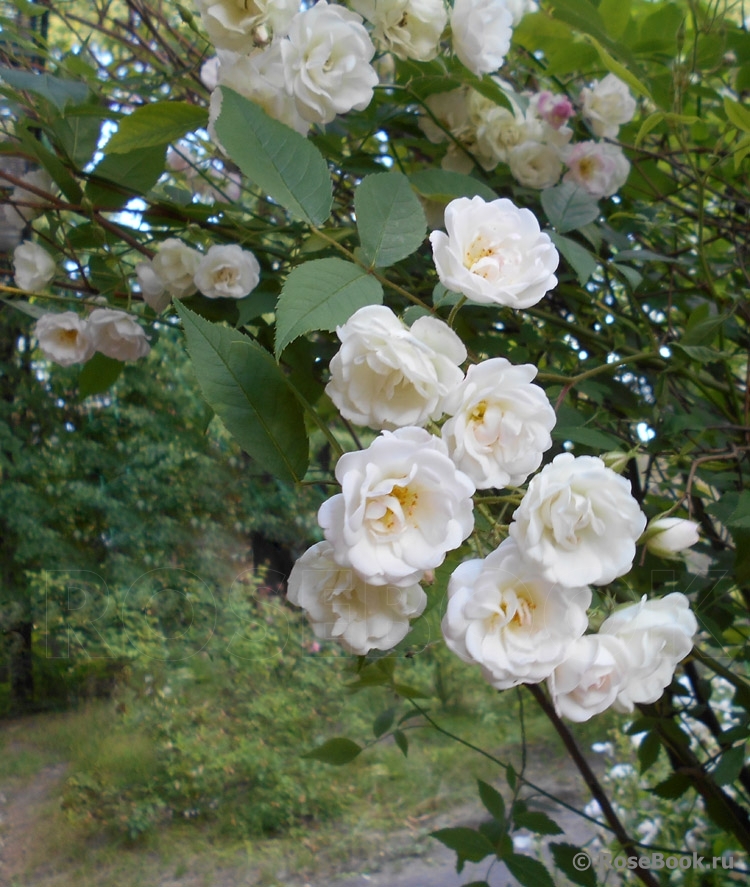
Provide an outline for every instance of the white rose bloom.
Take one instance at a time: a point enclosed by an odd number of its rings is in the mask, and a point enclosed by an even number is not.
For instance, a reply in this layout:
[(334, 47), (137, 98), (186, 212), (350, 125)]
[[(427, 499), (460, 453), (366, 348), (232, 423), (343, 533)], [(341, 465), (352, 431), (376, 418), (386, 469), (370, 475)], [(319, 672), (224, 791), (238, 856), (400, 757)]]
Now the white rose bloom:
[(523, 17), (527, 14), (538, 10), (538, 5), (536, 0), (505, 0), (505, 5), (512, 15), (512, 23), (514, 27), (519, 24)]
[[(29, 221), (37, 217), (41, 211), (38, 206), (47, 202), (47, 198), (43, 195), (16, 185), (9, 198), (10, 203), (14, 205), (15, 210), (24, 220)], [(52, 195), (55, 188), (52, 178), (45, 170), (35, 170), (22, 176), (23, 182), (48, 195)]]
[(590, 141), (576, 143), (563, 158), (569, 170), (562, 179), (575, 183), (597, 199), (615, 194), (626, 183), (630, 169), (630, 164), (620, 146)]
[(132, 317), (125, 312), (114, 309), (101, 308), (93, 310), (88, 319), (88, 329), (96, 350), (109, 357), (122, 361), (134, 361), (149, 354), (150, 346), (145, 331)]
[(526, 494), (514, 515), (508, 532), (516, 541), (525, 558), (536, 565), (549, 581), (574, 586), (585, 584), (603, 585), (628, 572), (635, 556), (636, 544), (646, 524), (646, 518), (631, 493), (629, 482), (606, 467), (600, 458), (589, 456), (574, 457), (570, 452), (559, 455), (531, 480)]
[(135, 271), (139, 287), (144, 300), (157, 314), (163, 312), (171, 302), (171, 295), (166, 289), (164, 283), (154, 270), (152, 263), (147, 260), (136, 265)]
[(342, 487), (342, 492), (323, 503), (318, 512), (318, 520), (339, 564), (352, 567), (371, 584), (405, 587), (418, 582), (425, 572), (441, 565), (448, 551), (459, 547), (473, 530), (473, 482), (454, 466), (442, 441), (421, 428), (407, 427), (393, 432), (383, 432), (367, 449), (344, 454), (336, 465), (336, 477)]
[(447, 23), (448, 18), (443, 0), (353, 0), (352, 7), (373, 25), (373, 36), (376, 41), (399, 58), (429, 61), (437, 55), (441, 35)]
[(260, 279), (260, 266), (255, 256), (251, 251), (243, 250), (238, 244), (229, 245), (213, 245), (201, 259), (194, 276), (194, 281), (200, 292), (209, 299), (226, 298), (241, 299), (248, 295), (258, 284)]
[(162, 282), (168, 293), (176, 298), (181, 299), (193, 295), (197, 289), (193, 279), (195, 273), (201, 260), (201, 253), (176, 238), (168, 238), (160, 244), (151, 263), (152, 271)]
[(26, 240), (15, 248), (13, 256), (14, 280), (19, 289), (35, 293), (44, 289), (53, 279), (56, 269), (56, 262), (45, 249), (32, 241)]
[(534, 141), (527, 141), (513, 148), (509, 153), (508, 162), (511, 173), (516, 181), (525, 187), (541, 190), (555, 185), (558, 181), (562, 172), (563, 165), (558, 152), (554, 146)]
[(468, 104), (469, 90), (464, 86), (450, 91), (432, 94), (426, 99), (425, 103), (435, 120), (427, 114), (421, 114), (418, 119), (419, 126), (429, 141), (435, 144), (440, 144), (448, 139), (447, 131), (457, 138), (465, 136), (471, 127)]
[(202, 83), (209, 91), (213, 91), (218, 85), (220, 61), (217, 55), (205, 61), (201, 67), (199, 76)]
[(41, 316), (37, 321), (34, 328), (34, 334), (38, 340), (39, 346), (46, 358), (62, 366), (84, 363), (94, 354), (95, 348), (89, 334), (88, 322), (74, 312), (69, 311), (61, 313), (48, 313)]
[(513, 113), (508, 109), (490, 102), (478, 93), (474, 93), (471, 98), (470, 107), (471, 116), (476, 125), (476, 144), (475, 153), (484, 169), (493, 169), (500, 162), (507, 163), (510, 152), (516, 146), (541, 133), (541, 127), (537, 125), (534, 132), (530, 131), (529, 123), (521, 112)]
[(534, 305), (558, 283), (554, 273), (559, 261), (559, 255), (547, 234), (541, 232), (537, 219), (530, 210), (517, 208), (509, 199), (503, 198), (488, 202), (477, 196), (473, 198), (459, 198), (448, 204), (445, 213), (446, 233), (434, 231), (430, 236), (437, 273), (444, 286), (467, 297), (470, 301), (481, 304), (499, 304), (521, 309)]
[(699, 524), (690, 520), (671, 517), (661, 517), (649, 522), (644, 535), (644, 539), (647, 549), (654, 555), (665, 558), (673, 558), (680, 552), (696, 544), (699, 540)]
[[(270, 116), (306, 136), (311, 123), (300, 116), (293, 94), (287, 92), (284, 85), (285, 71), (281, 50), (281, 42), (275, 42), (267, 48), (248, 55), (243, 55), (226, 51), (219, 51), (220, 64), (218, 78), (219, 85), (228, 87), (257, 104)], [(221, 90), (213, 90), (209, 106), (209, 132), (220, 147), (220, 142), (216, 136), (214, 126), (221, 109)]]
[(287, 596), (290, 602), (305, 609), (314, 632), (318, 638), (338, 641), (349, 652), (356, 655), (365, 655), (371, 650), (389, 650), (404, 639), (410, 628), (410, 620), (420, 615), (426, 606), (427, 598), (420, 585), (415, 584), (405, 587), (369, 584), (350, 568), (340, 566), (333, 557), (333, 548), (326, 540), (311, 547), (297, 561), (289, 577)]
[(694, 634), (698, 631), (698, 624), (685, 595), (675, 592), (658, 599), (648, 600), (644, 594), (641, 601), (614, 612), (601, 626), (599, 635), (613, 635), (624, 643), (628, 651), (630, 663), (625, 686), (619, 691), (614, 707), (620, 712), (632, 712), (636, 703), (651, 703), (656, 701), (671, 682), (676, 666), (692, 650)]
[(443, 400), (463, 381), (463, 373), (458, 367), (466, 358), (466, 350), (461, 340), (442, 320), (429, 316), (420, 317), (409, 328), (386, 306), (367, 306), (358, 310), (337, 332), (342, 346), (330, 362), (331, 379), (325, 390), (344, 417), (358, 424), (377, 429), (392, 429), (405, 426), (422, 426), (431, 419), (438, 419), (443, 414)]
[(464, 381), (446, 401), (445, 409), (452, 417), (442, 427), (442, 436), (456, 465), (472, 479), (478, 489), (513, 487), (523, 484), (528, 476), (540, 466), (543, 453), (553, 445), (550, 433), (556, 422), (555, 412), (543, 390), (532, 382), (538, 369), (530, 364), (514, 366), (504, 358), (494, 358), (470, 367)]
[(601, 138), (616, 138), (620, 125), (629, 122), (634, 116), (636, 109), (636, 102), (625, 83), (614, 75), (610, 73), (592, 88), (584, 88), (581, 93), (582, 115), (589, 124), (595, 135)]
[(286, 89), (295, 99), (297, 110), (301, 117), (312, 123), (328, 123), (337, 115), (353, 110), (364, 110), (370, 103), (378, 77), (370, 62), (375, 52), (374, 47), (359, 15), (340, 6), (330, 5), (324, 0), (320, 0), (316, 5), (297, 14), (292, 21), (287, 35), (280, 43)]
[(564, 588), (548, 582), (522, 559), (513, 540), (507, 539), (486, 558), (467, 561), (454, 570), (448, 585), (448, 606), (442, 622), (442, 629), (448, 647), (465, 662), (479, 664), (487, 681), (497, 689), (506, 689), (524, 683), (536, 683), (547, 678), (567, 656), (572, 644), (583, 635), (588, 625), (587, 611), (592, 596), (589, 587)]
[(626, 686), (630, 664), (628, 650), (624, 642), (616, 636), (607, 634), (596, 634), (582, 636), (571, 647), (566, 658), (554, 671), (548, 680), (548, 687), (558, 715), (575, 722), (583, 722), (604, 711), (615, 703), (618, 693)]
[(455, 0), (450, 20), (454, 52), (464, 66), (478, 76), (495, 71), (501, 66), (510, 47), (513, 17), (506, 4), (506, 0)]
[(267, 30), (263, 29), (256, 36), (255, 32), (262, 26), (269, 25), (276, 34), (283, 34), (299, 8), (298, 0), (197, 0), (203, 25), (213, 44), (218, 48), (242, 52), (250, 52), (257, 43), (265, 42), (268, 38)]

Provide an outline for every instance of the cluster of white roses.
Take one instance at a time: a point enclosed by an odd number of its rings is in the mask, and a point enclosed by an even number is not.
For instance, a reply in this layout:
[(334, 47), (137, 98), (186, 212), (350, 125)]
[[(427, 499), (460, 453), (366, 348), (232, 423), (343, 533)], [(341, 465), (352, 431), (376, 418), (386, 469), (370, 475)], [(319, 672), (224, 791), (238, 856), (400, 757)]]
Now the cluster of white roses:
[[(334, 470), (342, 491), (322, 504), (317, 517), (326, 539), (310, 548), (296, 563), (289, 580), (289, 600), (305, 609), (318, 638), (336, 639), (352, 654), (389, 649), (406, 636), (411, 620), (423, 612), (427, 597), (419, 584), (473, 533), (473, 496), (476, 490), (520, 486), (538, 468), (551, 443), (556, 414), (542, 389), (533, 384), (537, 368), (494, 357), (461, 370), (468, 353), (459, 337), (439, 318), (422, 315), (409, 328), (386, 306), (369, 306), (358, 310), (337, 332), (342, 346), (331, 362), (327, 393), (344, 418), (382, 432), (365, 450), (343, 454)], [(508, 538), (490, 555), (461, 563), (449, 580), (447, 610), (441, 627), (449, 648), (466, 661), (479, 665), (488, 681), (499, 689), (547, 680), (558, 711), (572, 720), (584, 720), (611, 705), (630, 711), (635, 703), (655, 701), (671, 680), (676, 664), (689, 652), (697, 625), (684, 596), (678, 593), (616, 611), (595, 634), (587, 634), (592, 585), (606, 585), (629, 571), (647, 522), (626, 481), (598, 458), (562, 453), (534, 477), (513, 516)], [(529, 210), (518, 210), (509, 200), (458, 199), (446, 208), (447, 233), (432, 232), (436, 268), (443, 282), (475, 301), (523, 307), (536, 303), (556, 282), (557, 253)], [(444, 418), (439, 437), (423, 427)], [(664, 524), (650, 532), (655, 539), (676, 528)]]
[(226, 298), (241, 299), (248, 295), (258, 284), (260, 279), (260, 266), (254, 254), (236, 244), (224, 245), (212, 245), (205, 254), (176, 238), (168, 238), (159, 245), (153, 259), (139, 263), (136, 267), (136, 275), (143, 298), (155, 312), (160, 313), (170, 304), (172, 297), (179, 299), (186, 298), (198, 292), (211, 299)]
[[(509, 97), (513, 110), (498, 105), (477, 91), (466, 87), (430, 96), (426, 103), (431, 116), (421, 115), (419, 124), (429, 140), (436, 144), (449, 140), (448, 132), (454, 137), (442, 162), (444, 167), (461, 172), (471, 171), (473, 157), (488, 171), (501, 163), (506, 164), (514, 178), (523, 186), (539, 190), (554, 186), (566, 168), (563, 180), (575, 183), (597, 199), (613, 195), (627, 180), (631, 166), (620, 147), (605, 141), (589, 140), (571, 144), (573, 131), (567, 124), (576, 112), (569, 98), (546, 91), (518, 97), (498, 78), (497, 84)], [(584, 88), (580, 95), (581, 114), (595, 136), (604, 139), (616, 138), (620, 125), (632, 120), (637, 105), (626, 84), (611, 73), (590, 88)]]
[(202, 79), (213, 91), (210, 106), (210, 130), (219, 114), (221, 98), (215, 87), (225, 85), (260, 105), (270, 115), (305, 135), (312, 124), (327, 124), (338, 115), (368, 107), (379, 79), (372, 62), (377, 48), (401, 59), (428, 61), (437, 55), (450, 17), (452, 49), (461, 62), (478, 76), (499, 69), (509, 48), (513, 25), (536, 4), (531, 0), (455, 0), (449, 16), (443, 0), (350, 0), (353, 10), (322, 0), (301, 10), (296, 0), (197, 0), (203, 25), (216, 48), (218, 56), (203, 67)]

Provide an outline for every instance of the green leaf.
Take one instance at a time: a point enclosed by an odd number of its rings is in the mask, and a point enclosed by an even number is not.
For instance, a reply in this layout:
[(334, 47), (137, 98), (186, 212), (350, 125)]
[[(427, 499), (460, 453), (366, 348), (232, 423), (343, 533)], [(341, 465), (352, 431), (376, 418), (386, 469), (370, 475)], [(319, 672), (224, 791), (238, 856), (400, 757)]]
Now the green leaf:
[(287, 383), (283, 373), (270, 354), (242, 333), (224, 326), (210, 323), (177, 302), (176, 309), (182, 319), (187, 338), (188, 348), (204, 397), (242, 447), (266, 471), (287, 482), (296, 483), (303, 477), (307, 467), (309, 449), (302, 410)]
[(656, 732), (649, 732), (643, 738), (638, 746), (637, 755), (640, 766), (640, 773), (643, 774), (655, 763), (658, 758), (661, 747), (661, 742), (659, 736)]
[(480, 779), (477, 779), (480, 798), (483, 804), (490, 814), (500, 823), (504, 823), (505, 819), (505, 805), (501, 794), (493, 787)]
[(743, 132), (750, 132), (750, 110), (740, 103), (733, 100), (726, 95), (723, 100), (725, 113), (732, 124)]
[(102, 393), (110, 388), (119, 377), (125, 365), (121, 362), (97, 352), (83, 367), (79, 376), (78, 392), (81, 399), (93, 395)]
[(655, 111), (645, 118), (642, 123), (635, 140), (635, 146), (638, 147), (646, 136), (657, 126), (663, 121), (665, 116), (664, 112), (659, 111)]
[(631, 4), (631, 0), (601, 0), (598, 10), (608, 33), (613, 39), (619, 39), (624, 33), (630, 20)]
[(12, 88), (37, 94), (50, 101), (58, 110), (63, 111), (68, 103), (76, 105), (85, 102), (89, 95), (89, 89), (84, 83), (62, 79), (47, 73), (36, 73), (4, 67), (0, 67), (0, 78)]
[(406, 734), (399, 730), (393, 731), (393, 737), (396, 744), (405, 757), (409, 756), (408, 755), (408, 740)]
[[(82, 169), (91, 159), (98, 145), (102, 121), (103, 109), (95, 108), (81, 109), (81, 113), (69, 113), (55, 120), (52, 124), (52, 128), (66, 154), (78, 169)], [(90, 110), (94, 113), (84, 113)]]
[[(490, 855), (494, 855), (494, 848), (486, 837), (476, 830), (466, 827), (444, 828), (430, 833), (430, 835), (452, 850), (456, 852), (460, 865), (464, 861), (479, 862)], [(457, 867), (459, 873), (461, 869)]]
[(740, 495), (737, 501), (737, 505), (731, 514), (726, 520), (726, 524), (730, 529), (735, 530), (750, 529), (750, 490), (744, 490)]
[(110, 265), (111, 259), (108, 260), (101, 255), (93, 255), (89, 262), (89, 275), (91, 282), (101, 294), (114, 292), (117, 289), (125, 286), (125, 282), (117, 264)]
[(672, 800), (679, 798), (692, 786), (692, 780), (686, 775), (679, 773), (674, 773), (651, 789), (651, 791), (657, 796), (665, 799)]
[(590, 251), (576, 242), (564, 236), (553, 231), (547, 231), (550, 238), (558, 250), (566, 260), (574, 272), (581, 286), (585, 286), (597, 268), (598, 260)]
[(585, 190), (570, 182), (563, 182), (552, 188), (546, 189), (541, 192), (541, 203), (551, 225), (561, 234), (580, 228), (595, 220), (599, 214), (599, 208), (597, 203)]
[(82, 191), (78, 183), (73, 177), (65, 166), (56, 155), (44, 147), (41, 142), (29, 132), (19, 126), (16, 130), (16, 134), (25, 150), (37, 159), (42, 167), (47, 171), (67, 199), (75, 203), (80, 203), (82, 196)]
[(396, 709), (392, 707), (380, 713), (375, 719), (373, 725), (373, 734), (375, 738), (379, 738), (389, 730), (393, 723)]
[(556, 887), (546, 867), (539, 861), (530, 857), (514, 853), (503, 856), (503, 861), (511, 873), (523, 887)]
[(568, 843), (550, 843), (549, 848), (556, 866), (574, 883), (586, 887), (596, 887), (597, 880), (591, 859), (588, 854), (579, 847)]
[(327, 258), (310, 261), (296, 267), (289, 275), (282, 288), (277, 307), (277, 322), (275, 352), (278, 359), (288, 344), (308, 332), (316, 330), (334, 331), (338, 325), (343, 324), (356, 310), (367, 305), (382, 304), (383, 294), (381, 285), (363, 269), (354, 264), (338, 258)]
[(684, 345), (681, 343), (675, 343), (671, 346), (691, 359), (703, 364), (712, 363), (730, 358), (734, 352), (726, 351), (721, 351), (708, 346)]
[[(96, 206), (104, 206), (113, 208), (122, 206), (130, 200), (134, 194), (144, 195), (156, 184), (164, 169), (166, 150), (166, 145), (157, 145), (133, 150), (125, 154), (106, 154), (91, 173), (93, 180), (88, 183), (85, 192), (87, 198)], [(94, 179), (105, 180), (119, 186), (114, 188)]]
[(349, 763), (353, 760), (362, 752), (363, 748), (355, 742), (345, 737), (338, 737), (330, 739), (311, 751), (300, 756), (303, 758), (317, 760), (327, 764), (338, 766)]
[(118, 121), (118, 129), (104, 147), (105, 154), (128, 153), (136, 149), (169, 144), (189, 133), (206, 126), (208, 118), (206, 109), (182, 101), (164, 101), (144, 105)]
[(727, 319), (726, 315), (709, 316), (704, 319), (698, 313), (698, 309), (693, 313), (688, 321), (685, 333), (682, 337), (679, 344), (683, 346), (708, 345), (712, 342)]
[(719, 785), (726, 785), (735, 781), (739, 775), (745, 763), (745, 748), (744, 744), (729, 749), (722, 754), (717, 765), (711, 774), (715, 782)]
[(427, 199), (446, 203), (456, 198), (480, 196), (488, 202), (497, 199), (498, 195), (482, 182), (468, 175), (441, 169), (428, 169), (413, 173), (409, 177), (409, 181), (418, 194)]
[(608, 451), (619, 447), (623, 444), (618, 438), (585, 426), (556, 426), (551, 433), (554, 440), (565, 441), (569, 440), (594, 449)]
[(629, 68), (622, 64), (614, 58), (594, 36), (586, 34), (585, 39), (593, 45), (597, 52), (604, 66), (612, 73), (629, 86), (636, 93), (646, 98), (655, 104), (656, 103), (647, 86), (636, 77)]
[(541, 811), (531, 810), (514, 815), (514, 821), (517, 827), (521, 828), (525, 828), (534, 833), (542, 835), (556, 835), (563, 834), (563, 830), (545, 813)]
[(319, 151), (309, 140), (284, 124), (271, 118), (260, 107), (226, 87), (221, 87), (221, 110), (215, 125), (217, 135), (228, 153), (246, 176), (294, 217), (317, 226), (322, 224), (330, 215), (332, 204), (332, 183), (325, 160)]
[(363, 257), (372, 267), (387, 267), (408, 256), (419, 248), (425, 238), (426, 222), (424, 212), (405, 175), (397, 172), (388, 172), (365, 177), (355, 191), (354, 204)]

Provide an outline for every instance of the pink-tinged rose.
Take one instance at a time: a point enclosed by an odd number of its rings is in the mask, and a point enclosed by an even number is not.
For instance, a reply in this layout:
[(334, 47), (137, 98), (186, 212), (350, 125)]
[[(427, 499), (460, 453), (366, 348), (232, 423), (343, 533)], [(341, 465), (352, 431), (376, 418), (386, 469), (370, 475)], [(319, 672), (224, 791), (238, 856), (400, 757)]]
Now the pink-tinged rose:
[(626, 183), (630, 169), (630, 164), (620, 147), (616, 145), (591, 141), (576, 143), (564, 156), (564, 161), (569, 170), (563, 177), (564, 181), (572, 182), (582, 188), (597, 199), (615, 194)]

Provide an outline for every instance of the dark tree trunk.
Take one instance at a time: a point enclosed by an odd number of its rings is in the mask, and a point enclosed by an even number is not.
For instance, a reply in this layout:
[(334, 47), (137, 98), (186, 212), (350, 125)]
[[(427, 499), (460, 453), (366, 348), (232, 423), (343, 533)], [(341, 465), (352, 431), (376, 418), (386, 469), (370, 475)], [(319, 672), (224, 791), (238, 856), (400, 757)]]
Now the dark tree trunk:
[(33, 623), (29, 621), (22, 621), (14, 625), (8, 630), (9, 640), (9, 661), (10, 695), (11, 709), (17, 711), (28, 707), (34, 701), (34, 684), (32, 650), (32, 637)]

